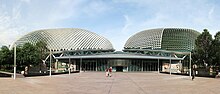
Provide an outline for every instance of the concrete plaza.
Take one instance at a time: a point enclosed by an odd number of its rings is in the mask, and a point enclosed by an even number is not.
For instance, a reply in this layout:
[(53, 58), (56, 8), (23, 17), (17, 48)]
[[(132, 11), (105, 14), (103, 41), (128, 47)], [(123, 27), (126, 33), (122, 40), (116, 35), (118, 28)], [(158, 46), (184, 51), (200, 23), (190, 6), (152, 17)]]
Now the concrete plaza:
[(12, 79), (13, 78), (0, 78), (0, 94), (219, 94), (220, 92), (220, 79), (196, 77), (193, 82), (188, 76), (172, 75), (167, 74), (147, 73), (124, 73), (120, 72), (114, 73), (112, 77), (105, 77), (105, 72), (82, 72), (80, 73), (74, 73), (70, 75), (68, 74), (59, 75), (55, 75), (51, 77), (47, 76), (32, 77)]

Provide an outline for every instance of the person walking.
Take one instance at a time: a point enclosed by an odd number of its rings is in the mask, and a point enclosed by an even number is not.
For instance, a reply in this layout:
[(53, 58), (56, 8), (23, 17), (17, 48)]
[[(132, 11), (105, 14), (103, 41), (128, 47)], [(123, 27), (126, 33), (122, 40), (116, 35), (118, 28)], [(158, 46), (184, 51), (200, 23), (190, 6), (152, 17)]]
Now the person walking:
[(192, 73), (192, 80), (196, 79), (195, 78), (195, 70), (193, 68)]
[(215, 78), (218, 78), (219, 76), (219, 70), (217, 66), (216, 69), (216, 74)]
[(192, 70), (192, 80), (196, 79), (195, 78), (196, 73), (195, 72), (196, 65), (194, 63)]
[(112, 67), (110, 67), (109, 70), (109, 75), (111, 78), (112, 74)]
[(105, 71), (106, 73), (106, 77), (110, 76), (109, 75), (109, 69), (107, 67)]

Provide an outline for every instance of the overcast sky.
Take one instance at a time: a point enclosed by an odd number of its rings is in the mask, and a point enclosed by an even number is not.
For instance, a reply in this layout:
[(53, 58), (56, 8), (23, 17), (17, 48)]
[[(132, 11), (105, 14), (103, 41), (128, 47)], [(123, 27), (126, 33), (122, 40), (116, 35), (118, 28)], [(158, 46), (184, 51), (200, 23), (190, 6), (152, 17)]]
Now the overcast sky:
[(220, 0), (0, 0), (0, 45), (11, 45), (15, 41), (25, 34), (35, 30), (53, 28), (80, 28), (88, 30), (96, 33), (110, 40), (116, 50), (122, 50), (125, 43), (128, 38), (136, 33), (147, 29), (168, 27), (187, 28), (193, 29), (202, 32), (204, 28), (207, 28), (214, 37), (217, 31), (220, 31)]

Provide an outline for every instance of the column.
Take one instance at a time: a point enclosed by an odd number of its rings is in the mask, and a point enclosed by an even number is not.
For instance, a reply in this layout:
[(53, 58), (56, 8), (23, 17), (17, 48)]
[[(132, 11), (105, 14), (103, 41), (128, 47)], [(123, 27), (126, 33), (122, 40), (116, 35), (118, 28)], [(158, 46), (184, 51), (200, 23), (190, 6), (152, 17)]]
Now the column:
[(189, 65), (189, 75), (191, 78), (191, 51), (189, 54), (190, 58)]
[(171, 53), (170, 55), (170, 76), (171, 74)]
[(79, 68), (81, 69), (79, 69), (81, 73), (82, 69), (82, 56), (80, 59), (80, 64)]
[(159, 73), (159, 58), (158, 60), (158, 75)]
[(95, 68), (97, 72), (97, 58), (96, 60), (96, 65)]

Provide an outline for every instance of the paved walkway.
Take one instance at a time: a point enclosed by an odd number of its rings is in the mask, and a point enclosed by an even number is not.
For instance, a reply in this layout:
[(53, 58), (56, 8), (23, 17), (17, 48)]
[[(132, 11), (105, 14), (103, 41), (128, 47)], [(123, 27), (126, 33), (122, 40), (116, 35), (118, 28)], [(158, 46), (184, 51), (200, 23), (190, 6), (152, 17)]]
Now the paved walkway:
[[(2, 71), (0, 71), (0, 73), (5, 74), (3, 75), (7, 75), (13, 77), (14, 75), (14, 73)], [(24, 75), (16, 73), (16, 77), (19, 78), (24, 78)]]
[(201, 78), (197, 77), (193, 82), (188, 76), (171, 75), (167, 74), (147, 73), (113, 73), (113, 77), (105, 77), (105, 72), (84, 72), (80, 73), (75, 73), (70, 75), (66, 74), (60, 75), (55, 75), (51, 77), (45, 76), (37, 77), (19, 78), (15, 80), (11, 78), (0, 78), (0, 94), (220, 94), (220, 79), (208, 78)]

